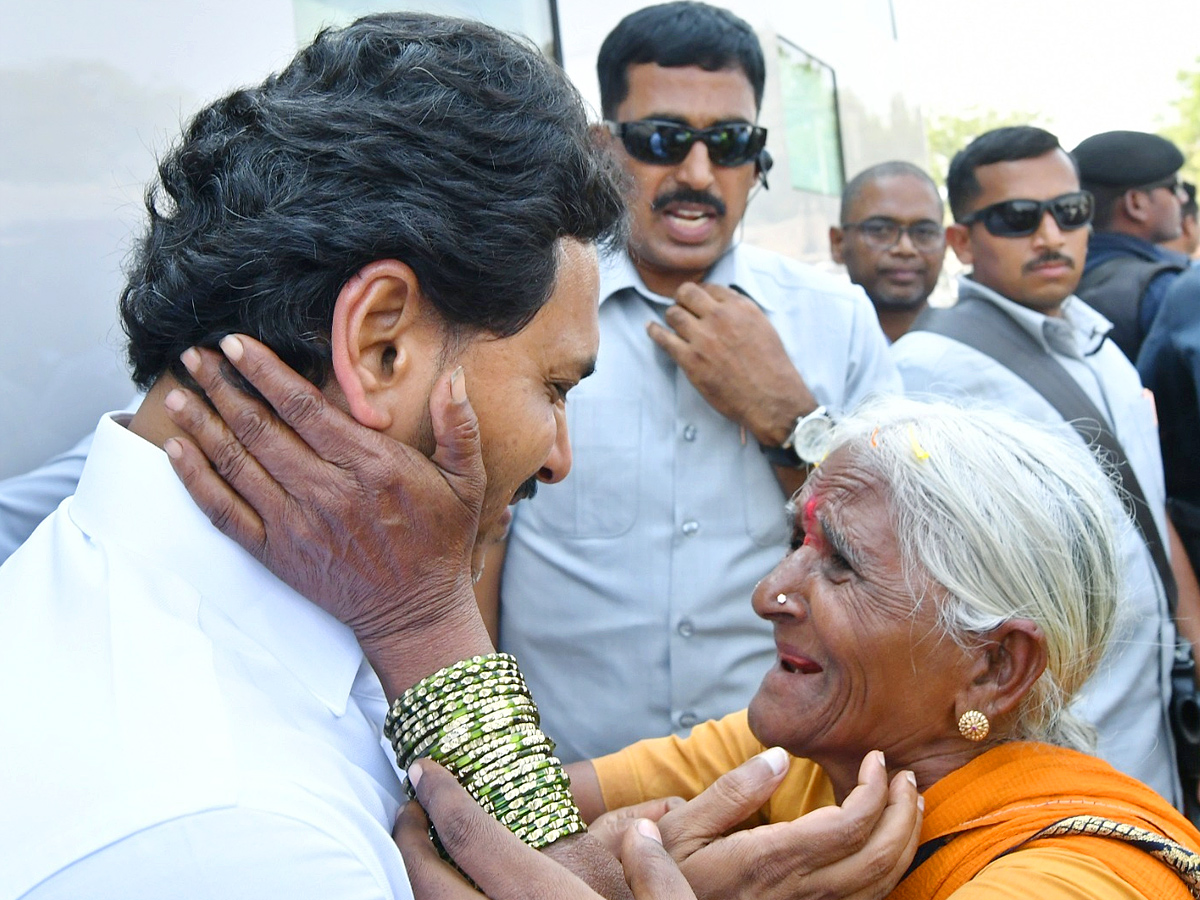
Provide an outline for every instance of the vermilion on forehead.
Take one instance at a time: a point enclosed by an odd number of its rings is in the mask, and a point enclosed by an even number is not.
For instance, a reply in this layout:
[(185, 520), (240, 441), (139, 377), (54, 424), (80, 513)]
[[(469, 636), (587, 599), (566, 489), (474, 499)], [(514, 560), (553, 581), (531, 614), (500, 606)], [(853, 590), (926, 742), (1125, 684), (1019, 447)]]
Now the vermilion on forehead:
[(806, 532), (811, 531), (816, 523), (816, 510), (819, 503), (819, 496), (815, 490), (804, 503), (803, 516), (803, 522)]
[(820, 549), (825, 546), (824, 538), (818, 531), (816, 526), (819, 524), (817, 518), (817, 510), (820, 503), (820, 494), (815, 490), (805, 501), (803, 509), (803, 523), (805, 536), (802, 544)]

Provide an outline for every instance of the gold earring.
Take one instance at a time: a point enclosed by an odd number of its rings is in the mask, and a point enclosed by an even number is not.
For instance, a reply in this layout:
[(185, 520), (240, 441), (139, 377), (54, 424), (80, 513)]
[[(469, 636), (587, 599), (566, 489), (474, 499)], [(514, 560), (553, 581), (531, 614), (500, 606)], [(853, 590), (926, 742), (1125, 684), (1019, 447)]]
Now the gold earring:
[(964, 713), (958, 721), (958, 728), (963, 737), (968, 740), (974, 742), (982, 741), (988, 735), (990, 728), (990, 723), (986, 715), (977, 710), (971, 709)]

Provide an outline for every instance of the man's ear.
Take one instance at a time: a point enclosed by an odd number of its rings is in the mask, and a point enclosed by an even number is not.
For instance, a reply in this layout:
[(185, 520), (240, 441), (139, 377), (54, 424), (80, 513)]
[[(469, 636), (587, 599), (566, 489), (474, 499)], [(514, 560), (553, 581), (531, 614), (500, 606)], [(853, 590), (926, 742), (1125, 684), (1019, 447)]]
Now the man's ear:
[(1118, 206), (1125, 218), (1135, 223), (1142, 224), (1147, 220), (1150, 203), (1150, 196), (1147, 192), (1139, 190), (1127, 190), (1118, 201)]
[(360, 423), (376, 430), (384, 430), (392, 426), (394, 391), (388, 390), (410, 373), (418, 354), (426, 345), (421, 343), (429, 328), (428, 303), (422, 295), (417, 277), (410, 267), (396, 260), (379, 260), (365, 266), (344, 284), (335, 303), (331, 330), (332, 356), (334, 374), (345, 397), (349, 411)]
[(1013, 712), (1045, 669), (1047, 662), (1046, 640), (1040, 627), (1029, 619), (1015, 618), (1007, 621), (986, 635), (969, 672), (970, 682), (961, 694), (956, 705), (956, 714), (960, 715), (970, 709), (977, 709), (994, 721)]
[(961, 263), (968, 266), (973, 264), (973, 252), (970, 245), (970, 232), (968, 226), (957, 223), (953, 223), (946, 227), (946, 242), (953, 250), (956, 256)]
[(844, 264), (844, 259), (842, 249), (844, 238), (844, 230), (837, 226), (830, 226), (829, 233), (830, 252), (833, 261), (839, 264)]

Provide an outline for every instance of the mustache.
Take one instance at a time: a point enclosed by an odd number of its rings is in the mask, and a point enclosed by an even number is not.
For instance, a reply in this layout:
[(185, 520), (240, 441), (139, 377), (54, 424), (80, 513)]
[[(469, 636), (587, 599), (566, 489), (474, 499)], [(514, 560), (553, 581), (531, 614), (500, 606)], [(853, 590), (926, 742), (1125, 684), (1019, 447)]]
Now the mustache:
[(516, 501), (526, 500), (534, 497), (537, 491), (539, 483), (535, 475), (523, 482), (514, 494), (512, 498)]
[(717, 216), (724, 216), (726, 212), (726, 205), (720, 199), (704, 191), (687, 188), (680, 188), (659, 196), (652, 203), (651, 208), (653, 212), (659, 212), (672, 203), (685, 203), (708, 206), (712, 208)]
[(1023, 271), (1028, 273), (1038, 266), (1053, 263), (1061, 263), (1071, 268), (1075, 268), (1075, 263), (1073, 259), (1061, 253), (1053, 251), (1049, 251), (1044, 253), (1034, 260), (1027, 263), (1023, 266)]

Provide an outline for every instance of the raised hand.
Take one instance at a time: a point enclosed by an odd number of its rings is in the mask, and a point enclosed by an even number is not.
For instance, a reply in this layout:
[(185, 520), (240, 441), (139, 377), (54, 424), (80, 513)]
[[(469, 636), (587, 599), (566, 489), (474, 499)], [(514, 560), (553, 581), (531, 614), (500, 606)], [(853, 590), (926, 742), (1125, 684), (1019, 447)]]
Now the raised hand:
[[(421, 760), (408, 771), (421, 806), (409, 802), (402, 811), (393, 835), (403, 855), (416, 900), (469, 900), (487, 895), (494, 900), (600, 900), (600, 896), (567, 869), (545, 855), (528, 847), (483, 811), (445, 770), (428, 760)], [(680, 871), (663, 848), (655, 825), (647, 819), (629, 819), (618, 847), (628, 886), (636, 900), (694, 900), (695, 896)], [(428, 824), (431, 819), (447, 852), (484, 892), (480, 893), (438, 856), (428, 836)]]
[(835, 896), (844, 900), (874, 900), (885, 896), (900, 880), (916, 851), (921, 821), (919, 796), (911, 773), (899, 772), (889, 783), (882, 754), (874, 750), (860, 766), (859, 783), (841, 805), (822, 808), (790, 821), (725, 834), (766, 802), (787, 769), (786, 753), (777, 748), (762, 753), (725, 775), (693, 800), (664, 814), (658, 823), (664, 842), (700, 898), (744, 898), (748, 900), (795, 900)]
[(816, 409), (818, 404), (788, 356), (779, 336), (761, 309), (745, 295), (719, 285), (686, 283), (677, 291), (675, 304), (666, 311), (666, 327), (652, 322), (648, 327), (649, 336), (672, 357), (707, 402), (725, 417), (749, 430), (762, 444), (778, 447), (788, 436), (798, 416)]
[[(417, 450), (363, 426), (331, 404), (320, 391), (281, 362), (266, 346), (246, 336), (229, 336), (221, 343), (226, 359), (211, 350), (187, 350), (182, 360), (213, 406), (185, 390), (172, 391), (164, 401), (171, 420), (192, 439), (170, 439), (164, 445), (181, 480), (212, 522), (291, 586), (353, 629), (391, 698), (441, 666), (493, 649), (472, 596), (471, 558), (485, 482), (477, 425), (461, 370), (441, 376), (431, 393), (430, 408), (437, 448), (431, 460)], [(230, 365), (260, 392), (266, 404), (237, 387)]]

